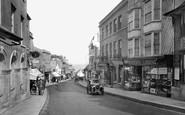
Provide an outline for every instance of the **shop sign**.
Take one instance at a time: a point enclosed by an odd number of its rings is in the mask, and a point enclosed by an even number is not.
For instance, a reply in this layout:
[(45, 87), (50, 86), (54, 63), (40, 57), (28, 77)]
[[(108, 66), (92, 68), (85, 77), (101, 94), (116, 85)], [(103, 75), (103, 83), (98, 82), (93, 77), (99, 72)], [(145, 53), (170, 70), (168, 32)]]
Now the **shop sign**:
[(167, 74), (167, 68), (159, 68), (159, 74)]
[(160, 59), (143, 59), (139, 60), (135, 59), (137, 60), (124, 60), (124, 63), (130, 65), (141, 65), (139, 66), (146, 65), (157, 65), (163, 63), (164, 63), (164, 61), (160, 62), (158, 60)]
[(98, 65), (100, 67), (105, 67), (106, 65), (106, 63), (104, 62), (99, 62)]
[(150, 88), (150, 93), (157, 94), (157, 92), (155, 88)]

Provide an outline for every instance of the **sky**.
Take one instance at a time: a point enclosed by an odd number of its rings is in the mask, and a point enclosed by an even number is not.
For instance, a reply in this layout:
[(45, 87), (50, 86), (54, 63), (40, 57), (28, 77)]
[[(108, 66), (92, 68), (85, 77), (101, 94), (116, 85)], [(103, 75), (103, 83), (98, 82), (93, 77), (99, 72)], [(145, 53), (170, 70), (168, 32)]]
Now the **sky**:
[(41, 49), (45, 49), (49, 51), (53, 54), (65, 56), (70, 64), (88, 64), (88, 47), (92, 39), (99, 31), (99, 22), (121, 2), (121, 0), (64, 0), (27, 0), (27, 10), (32, 20), (30, 22), (30, 30), (33, 34), (34, 40), (34, 46)]

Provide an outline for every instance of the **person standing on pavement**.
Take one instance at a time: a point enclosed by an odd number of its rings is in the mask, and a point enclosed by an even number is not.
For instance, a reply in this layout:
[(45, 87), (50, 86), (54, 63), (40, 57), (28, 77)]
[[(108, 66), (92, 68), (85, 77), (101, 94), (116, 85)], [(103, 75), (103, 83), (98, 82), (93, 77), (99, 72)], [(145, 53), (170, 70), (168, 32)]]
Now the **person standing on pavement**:
[(39, 95), (41, 95), (45, 92), (43, 92), (44, 88), (44, 81), (38, 76), (37, 82), (38, 92)]

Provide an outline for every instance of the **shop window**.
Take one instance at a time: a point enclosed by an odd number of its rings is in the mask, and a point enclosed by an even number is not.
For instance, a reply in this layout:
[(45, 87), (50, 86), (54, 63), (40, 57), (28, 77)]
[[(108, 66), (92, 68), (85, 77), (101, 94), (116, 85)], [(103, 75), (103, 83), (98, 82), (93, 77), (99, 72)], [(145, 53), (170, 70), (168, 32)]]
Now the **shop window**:
[(151, 54), (151, 34), (149, 34), (145, 36), (145, 56), (150, 56)]
[(135, 39), (135, 57), (138, 57), (139, 55), (139, 39)]
[(172, 69), (166, 68), (167, 67), (159, 68), (154, 67), (150, 66), (146, 66), (142, 69), (144, 70), (143, 73), (144, 73), (143, 80), (143, 91), (146, 92), (152, 93), (154, 94), (158, 94), (164, 96), (170, 96), (171, 94), (172, 78)]
[(149, 0), (145, 2), (144, 11), (145, 9), (145, 23), (147, 23), (151, 21), (152, 19), (152, 6), (151, 2), (152, 4), (151, 0)]
[(110, 22), (109, 29), (109, 33), (112, 34), (112, 22)]
[(159, 55), (160, 47), (160, 33), (154, 33), (154, 55)]

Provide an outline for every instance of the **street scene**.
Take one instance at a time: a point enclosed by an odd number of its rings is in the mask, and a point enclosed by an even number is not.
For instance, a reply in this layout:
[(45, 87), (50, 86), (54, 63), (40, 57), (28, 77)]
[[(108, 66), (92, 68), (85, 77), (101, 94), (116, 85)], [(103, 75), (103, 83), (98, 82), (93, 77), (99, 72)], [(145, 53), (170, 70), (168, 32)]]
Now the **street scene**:
[(97, 0), (89, 1), (85, 0), (71, 1), (66, 1), (56, 0), (52, 2), (48, 0), (41, 1), (35, 0), (0, 0), (0, 115), (184, 115), (185, 113), (185, 9), (185, 0), (113, 0), (109, 1), (105, 0)]

